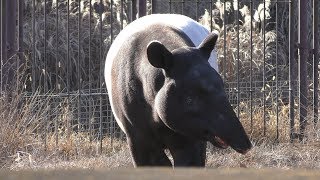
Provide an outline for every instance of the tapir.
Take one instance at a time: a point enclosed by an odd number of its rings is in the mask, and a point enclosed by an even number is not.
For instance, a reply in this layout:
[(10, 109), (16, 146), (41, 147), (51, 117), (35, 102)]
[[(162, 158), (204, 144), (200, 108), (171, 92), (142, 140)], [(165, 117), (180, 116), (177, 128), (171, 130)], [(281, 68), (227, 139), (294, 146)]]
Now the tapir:
[[(250, 150), (252, 145), (242, 125), (228, 100), (224, 87), (223, 81), (218, 72), (217, 57), (215, 46), (218, 36), (217, 32), (209, 32), (205, 27), (188, 17), (174, 14), (153, 14), (138, 19), (131, 23), (122, 30), (111, 45), (106, 58), (104, 74), (110, 103), (115, 118), (119, 126), (126, 135), (134, 166), (205, 166), (206, 152), (206, 143), (209, 142), (220, 148), (230, 147), (240, 153), (244, 154)], [(172, 164), (165, 152), (166, 149), (171, 154), (173, 162)]]

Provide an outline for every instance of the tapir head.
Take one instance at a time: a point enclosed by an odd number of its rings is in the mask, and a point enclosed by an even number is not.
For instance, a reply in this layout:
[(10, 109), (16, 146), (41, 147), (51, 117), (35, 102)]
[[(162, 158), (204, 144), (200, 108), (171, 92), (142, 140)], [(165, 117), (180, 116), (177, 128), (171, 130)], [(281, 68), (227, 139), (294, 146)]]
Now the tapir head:
[(163, 86), (156, 95), (155, 104), (156, 113), (164, 124), (174, 131), (181, 134), (200, 140), (210, 141), (214, 145), (221, 148), (225, 148), (229, 145), (238, 152), (243, 154), (250, 150), (252, 145), (243, 127), (229, 102), (224, 89), (224, 85), (222, 79), (215, 69), (211, 67), (208, 61), (211, 53), (215, 46), (218, 35), (212, 32), (198, 47), (183, 47), (170, 51), (160, 42), (156, 41), (152, 41), (147, 48), (147, 56), (150, 63), (154, 67), (163, 69), (165, 76), (165, 81)]

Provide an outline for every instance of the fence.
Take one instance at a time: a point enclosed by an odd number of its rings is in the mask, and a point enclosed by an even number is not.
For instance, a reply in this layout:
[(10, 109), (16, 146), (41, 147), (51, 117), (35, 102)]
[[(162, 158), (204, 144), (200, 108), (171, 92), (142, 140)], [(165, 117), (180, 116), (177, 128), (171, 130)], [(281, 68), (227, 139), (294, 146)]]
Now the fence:
[(318, 117), (318, 106), (319, 18), (319, 4), (317, 0), (312, 1), (261, 1), (255, 0), (251, 1), (173, 0), (162, 1), (158, 0), (113, 0), (40, 0), (27, 0), (21, 1), (1, 0), (1, 98), (12, 96), (13, 88), (24, 95), (25, 103), (32, 103), (31, 114), (36, 114), (40, 111), (41, 117), (35, 131), (42, 138), (45, 145), (51, 141), (58, 146), (61, 136), (71, 137), (73, 133), (84, 134), (92, 142), (99, 142), (100, 150), (105, 144), (101, 142), (108, 136), (111, 146), (114, 139), (124, 137), (114, 120), (109, 106), (103, 77), (104, 59), (112, 42), (121, 29), (137, 17), (152, 13), (178, 13), (187, 15), (200, 22), (211, 30), (216, 29), (221, 33), (217, 47), (220, 73), (225, 82), (229, 98), (246, 129), (253, 138), (267, 137), (276, 140), (292, 141), (298, 137), (302, 141), (307, 133), (305, 128), (313, 128), (319, 136)]

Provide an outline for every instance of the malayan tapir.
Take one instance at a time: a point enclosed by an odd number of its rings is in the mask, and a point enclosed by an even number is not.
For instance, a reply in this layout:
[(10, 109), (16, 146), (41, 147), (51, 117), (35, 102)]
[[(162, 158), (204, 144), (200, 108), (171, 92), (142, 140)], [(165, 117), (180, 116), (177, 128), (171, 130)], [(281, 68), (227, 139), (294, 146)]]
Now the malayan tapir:
[(222, 79), (218, 73), (217, 58), (214, 48), (218, 37), (217, 33), (210, 33), (206, 28), (195, 21), (183, 15), (165, 14), (155, 14), (140, 18), (125, 27), (115, 39), (108, 52), (105, 64), (105, 77), (109, 99), (114, 116), (121, 129), (125, 132), (132, 157), (134, 166), (173, 166), (164, 151), (167, 148), (173, 157), (174, 166), (204, 166), (206, 155), (206, 142), (210, 141), (214, 145), (221, 148), (231, 147), (238, 152), (243, 154), (250, 150), (251, 143), (227, 98)]

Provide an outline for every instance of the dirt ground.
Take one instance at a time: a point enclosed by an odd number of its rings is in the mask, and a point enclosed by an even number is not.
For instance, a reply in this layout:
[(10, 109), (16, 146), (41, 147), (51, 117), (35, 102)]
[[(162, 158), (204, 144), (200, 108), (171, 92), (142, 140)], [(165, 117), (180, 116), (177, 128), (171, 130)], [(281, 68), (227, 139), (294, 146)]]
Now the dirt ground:
[(226, 180), (230, 179), (245, 180), (255, 180), (253, 179), (262, 180), (271, 180), (275, 179), (284, 180), (296, 180), (300, 179), (307, 180), (320, 180), (320, 171), (314, 170), (291, 170), (269, 169), (247, 169), (243, 168), (237, 169), (211, 169), (179, 168), (174, 170), (166, 168), (140, 168), (136, 169), (128, 168), (129, 169), (123, 168), (124, 169), (106, 170), (101, 169), (97, 170), (55, 170), (43, 171), (45, 170), (37, 171), (0, 171), (0, 179), (4, 180), (8, 179), (13, 180), (38, 180), (42, 179), (51, 180), (57, 179), (80, 180), (91, 180), (95, 179), (98, 180), (102, 179), (106, 180), (113, 179), (119, 180), (124, 179), (137, 179), (141, 180), (148, 179), (160, 180), (165, 179), (201, 180), (212, 179), (218, 180), (222, 179)]

